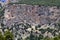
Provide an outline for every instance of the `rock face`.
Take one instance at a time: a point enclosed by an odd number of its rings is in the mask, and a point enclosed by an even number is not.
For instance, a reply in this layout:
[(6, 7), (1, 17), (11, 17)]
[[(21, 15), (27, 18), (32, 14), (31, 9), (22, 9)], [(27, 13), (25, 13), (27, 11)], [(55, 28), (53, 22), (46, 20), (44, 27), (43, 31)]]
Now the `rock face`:
[(41, 25), (46, 24), (56, 23), (60, 21), (60, 7), (54, 6), (53, 7), (47, 6), (34, 5), (30, 5), (20, 4), (14, 4), (12, 5), (8, 5), (6, 6), (4, 15), (5, 19), (4, 18), (4, 23), (6, 26), (10, 26), (15, 22), (22, 23), (20, 22), (27, 23), (28, 23), (32, 25), (39, 24)]

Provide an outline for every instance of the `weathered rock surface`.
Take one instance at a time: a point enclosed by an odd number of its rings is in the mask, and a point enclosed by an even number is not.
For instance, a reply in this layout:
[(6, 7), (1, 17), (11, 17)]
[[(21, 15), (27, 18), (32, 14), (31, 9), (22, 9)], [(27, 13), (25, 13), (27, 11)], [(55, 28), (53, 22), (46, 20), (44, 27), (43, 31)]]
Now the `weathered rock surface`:
[(20, 4), (14, 4), (12, 5), (7, 5), (5, 9), (5, 12), (4, 17), (5, 15), (4, 23), (6, 26), (10, 26), (15, 22), (22, 23), (20, 22), (26, 23), (30, 23), (31, 25), (40, 24), (41, 25), (46, 24), (55, 23), (60, 21), (60, 7), (54, 6), (53, 7), (47, 6), (34, 5), (30, 5)]

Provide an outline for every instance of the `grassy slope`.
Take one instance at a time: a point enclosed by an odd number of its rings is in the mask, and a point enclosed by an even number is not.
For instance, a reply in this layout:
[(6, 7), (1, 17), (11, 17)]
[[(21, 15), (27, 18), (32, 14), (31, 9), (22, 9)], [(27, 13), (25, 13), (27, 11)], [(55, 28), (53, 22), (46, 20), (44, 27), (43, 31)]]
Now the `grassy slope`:
[(18, 4), (19, 3), (24, 4), (28, 4), (37, 5), (35, 4), (42, 5), (52, 5), (50, 6), (55, 5), (60, 6), (60, 0), (22, 0), (17, 3)]

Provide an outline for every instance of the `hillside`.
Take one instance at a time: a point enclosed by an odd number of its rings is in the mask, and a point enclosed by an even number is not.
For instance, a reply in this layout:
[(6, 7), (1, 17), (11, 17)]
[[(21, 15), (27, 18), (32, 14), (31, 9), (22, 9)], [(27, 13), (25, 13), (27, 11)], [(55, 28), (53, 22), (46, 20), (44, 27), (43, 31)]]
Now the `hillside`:
[[(29, 37), (32, 35), (35, 37), (31, 37), (33, 40), (37, 40), (38, 39), (33, 39), (33, 38), (37, 37), (35, 38), (39, 37), (38, 40), (39, 40), (42, 39), (40, 40), (44, 39), (45, 40), (44, 38), (46, 37), (50, 38), (54, 38), (55, 36), (60, 35), (60, 0), (12, 0), (8, 1), (8, 4), (4, 5), (0, 10), (0, 31), (1, 29), (3, 33), (4, 32), (8, 29), (14, 34), (14, 40), (22, 40), (26, 38), (31, 38)], [(28, 40), (30, 39), (26, 39)], [(47, 40), (49, 40), (48, 38)], [(59, 37), (60, 39), (60, 36)]]

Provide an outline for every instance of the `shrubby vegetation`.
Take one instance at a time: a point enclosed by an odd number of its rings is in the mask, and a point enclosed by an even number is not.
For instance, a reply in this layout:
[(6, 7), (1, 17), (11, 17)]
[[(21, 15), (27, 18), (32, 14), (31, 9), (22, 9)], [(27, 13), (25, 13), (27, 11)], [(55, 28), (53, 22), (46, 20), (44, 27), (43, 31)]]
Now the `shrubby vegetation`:
[[(37, 5), (38, 4), (38, 5), (45, 5), (48, 6), (48, 5), (53, 6), (54, 5), (55, 6), (56, 5), (56, 6), (60, 6), (60, 0), (19, 0), (19, 2), (17, 3), (16, 4), (30, 4), (30, 5)], [(12, 4), (12, 3), (11, 3)], [(15, 4), (15, 3), (14, 4)]]
[[(30, 34), (30, 36), (23, 40), (60, 40), (60, 35), (53, 37), (55, 38), (43, 37), (43, 35), (41, 35), (45, 32), (47, 31), (51, 32), (53, 30), (48, 28), (44, 30), (42, 29), (38, 30), (43, 32), (42, 33), (42, 34), (41, 33), (38, 37), (37, 35), (37, 31), (36, 34), (33, 34), (33, 28)], [(4, 32), (4, 34), (1, 33), (3, 32), (0, 32), (0, 40), (13, 40), (14, 39), (14, 35), (9, 31), (11, 30), (8, 30)], [(15, 27), (16, 25), (16, 27), (20, 25), (21, 26), (23, 27), (24, 25), (25, 29), (26, 29), (32, 26), (26, 23), (27, 24), (23, 24), (23, 23), (18, 25), (18, 24), (15, 23), (15, 26), (12, 27)], [(37, 26), (35, 27), (37, 28), (38, 27), (42, 27), (39, 25)], [(57, 24), (60, 26), (60, 23)], [(21, 40), (23, 39), (19, 39), (17, 40)], [(36, 30), (37, 30), (38, 29), (36, 29)], [(53, 34), (54, 34), (54, 33), (53, 32)]]
[[(60, 34), (52, 38), (49, 38), (48, 36), (46, 37), (42, 37), (44, 36), (40, 34), (38, 37), (35, 33), (35, 36), (32, 32), (32, 30), (30, 36), (25, 39), (26, 40), (60, 40)], [(51, 32), (52, 30), (48, 28), (47, 31)], [(57, 23), (59, 27), (60, 27), (60, 23)], [(46, 31), (42, 29), (39, 31), (44, 31), (42, 32)]]
[(0, 40), (13, 40), (14, 38), (13, 34), (8, 30), (6, 31), (5, 32), (5, 33), (0, 32)]
[(60, 35), (53, 38), (45, 37), (45, 38), (41, 35), (40, 34), (38, 38), (38, 36), (33, 36), (35, 35), (29, 34), (31, 35), (24, 40), (60, 40)]
[[(53, 37), (55, 38), (44, 37), (41, 35), (37, 36), (35, 33), (35, 36), (32, 32), (32, 30), (30, 36), (25, 39), (26, 40), (60, 40), (60, 35)], [(8, 30), (4, 32), (6, 33), (2, 34), (2, 32), (0, 32), (0, 40), (14, 40), (14, 37), (12, 33)]]

